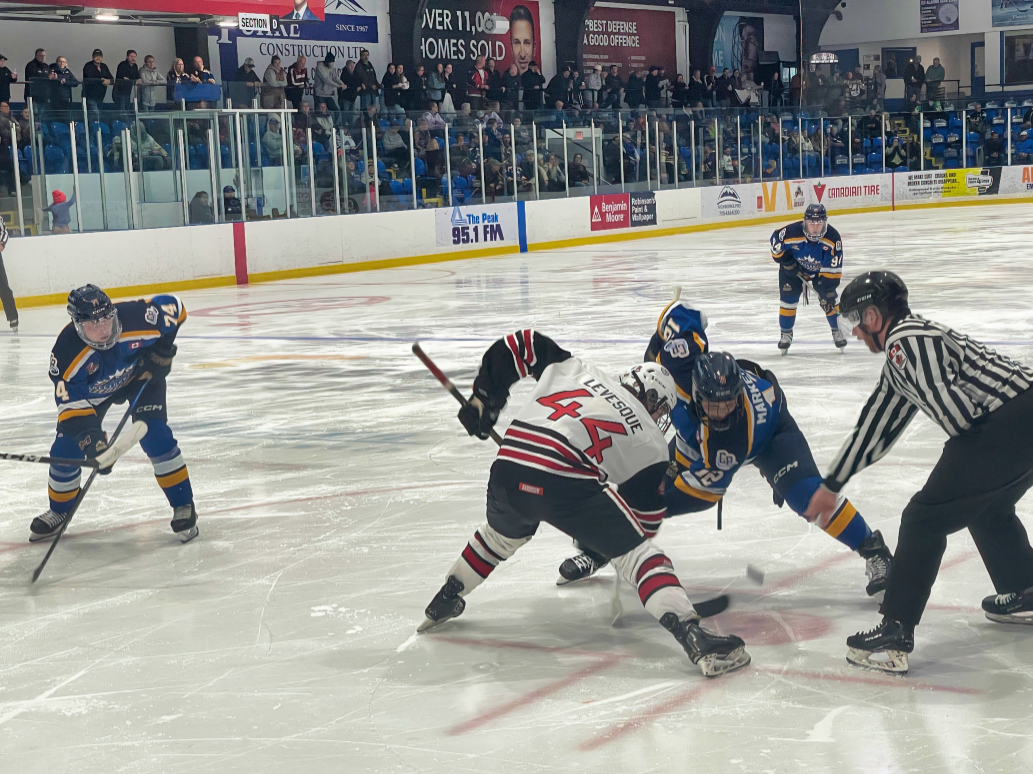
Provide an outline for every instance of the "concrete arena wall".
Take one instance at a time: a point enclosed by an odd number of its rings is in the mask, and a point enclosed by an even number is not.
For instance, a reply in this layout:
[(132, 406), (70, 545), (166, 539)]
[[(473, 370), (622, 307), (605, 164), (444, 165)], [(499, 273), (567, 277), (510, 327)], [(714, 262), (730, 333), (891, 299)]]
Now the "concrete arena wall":
[(25, 307), (63, 303), (70, 289), (91, 282), (107, 288), (116, 296), (123, 297), (161, 290), (194, 289), (536, 251), (769, 222), (780, 223), (800, 216), (807, 205), (821, 201), (833, 215), (840, 212), (884, 211), (923, 207), (1024, 202), (1033, 201), (1033, 167), (1009, 167), (994, 169), (966, 169), (770, 182), (663, 191), (655, 193), (655, 225), (593, 231), (593, 211), (600, 200), (589, 196), (468, 207), (185, 227), (12, 238), (2, 256), (19, 304)]

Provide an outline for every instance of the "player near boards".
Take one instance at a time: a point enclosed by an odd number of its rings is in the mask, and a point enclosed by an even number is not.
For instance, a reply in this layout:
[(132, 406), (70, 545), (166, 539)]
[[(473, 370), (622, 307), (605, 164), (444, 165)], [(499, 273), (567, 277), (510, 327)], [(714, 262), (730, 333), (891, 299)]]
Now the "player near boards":
[[(162, 295), (114, 304), (105, 292), (92, 284), (71, 291), (66, 308), (72, 320), (61, 332), (52, 351), (49, 374), (54, 384), (58, 415), (57, 434), (50, 451), (53, 457), (80, 459), (97, 457), (108, 445), (101, 425), (110, 406), (129, 402), (141, 388), (141, 379), (149, 378), (131, 415), (134, 423), (146, 423), (146, 432), (139, 444), (152, 462), (157, 481), (173, 510), (171, 529), (185, 543), (198, 534), (191, 484), (183, 457), (167, 421), (166, 379), (176, 353), (175, 337), (188, 314), (177, 296)], [(53, 538), (68, 518), (80, 492), (80, 468), (51, 465), (48, 486), (50, 508), (31, 523), (30, 542)]]
[[(707, 316), (684, 301), (673, 302), (662, 313), (644, 359), (659, 363), (674, 376), (679, 400), (672, 414), (676, 434), (671, 453), (676, 467), (665, 480), (663, 496), (667, 517), (704, 511), (717, 505), (726, 494), (737, 471), (750, 464), (757, 468), (770, 487), (777, 507), (787, 503), (794, 512), (803, 516), (822, 480), (806, 439), (789, 411), (787, 400), (773, 373), (752, 362), (721, 352), (710, 352), (706, 334)], [(868, 583), (865, 592), (872, 597), (884, 592), (892, 558), (880, 532), (871, 530), (860, 513), (845, 497), (839, 497), (824, 531), (864, 558)], [(587, 578), (605, 564), (602, 557), (589, 550), (564, 562), (560, 568), (561, 584)], [(651, 538), (660, 527), (660, 517), (642, 523)]]
[(882, 458), (920, 410), (941, 426), (950, 437), (926, 483), (903, 510), (893, 568), (881, 609), (883, 620), (875, 629), (848, 637), (848, 661), (862, 667), (903, 674), (914, 646), (914, 628), (919, 624), (944, 553), (948, 534), (968, 528), (998, 593), (981, 601), (987, 618), (995, 622), (1033, 624), (1033, 549), (1014, 507), (1033, 482), (1033, 370), (1014, 361), (949, 328), (911, 313), (904, 281), (891, 272), (872, 271), (855, 278), (844, 290), (840, 307), (855, 336), (873, 352), (885, 354), (886, 360), (877, 386), (811, 502), (807, 515), (826, 520), (850, 477)]
[(533, 376), (538, 384), (506, 432), (489, 477), (487, 492), (487, 518), (447, 573), (445, 583), (426, 609), (426, 618), (417, 631), (425, 631), (464, 612), (466, 596), (533, 537), (543, 520), (611, 560), (622, 578), (637, 590), (644, 607), (672, 634), (704, 675), (715, 676), (744, 667), (751, 660), (740, 637), (716, 635), (700, 627), (700, 619), (665, 553), (650, 541), (640, 521), (662, 519), (664, 504), (659, 489), (669, 462), (667, 444), (658, 423), (665, 423), (677, 395), (671, 374), (657, 364), (639, 364), (615, 379), (598, 372), (539, 333), (526, 329), (502, 338), (485, 352), (470, 400), (459, 412), (459, 419), (470, 434), (486, 440), (507, 400), (511, 386), (524, 377)]
[(826, 208), (820, 204), (812, 204), (807, 207), (802, 221), (792, 223), (773, 233), (770, 242), (772, 259), (779, 264), (780, 305), (779, 320), (781, 333), (778, 348), (784, 356), (791, 346), (798, 305), (806, 283), (812, 287), (827, 318), (836, 348), (845, 348), (848, 342), (838, 325), (837, 289), (840, 283), (843, 267), (843, 252), (842, 241), (838, 231), (828, 224)]
[(17, 332), (19, 325), (18, 314), (13, 293), (8, 281), (3, 261), (3, 254), (8, 243), (9, 234), (2, 217), (0, 217), (0, 300), (12, 332)]

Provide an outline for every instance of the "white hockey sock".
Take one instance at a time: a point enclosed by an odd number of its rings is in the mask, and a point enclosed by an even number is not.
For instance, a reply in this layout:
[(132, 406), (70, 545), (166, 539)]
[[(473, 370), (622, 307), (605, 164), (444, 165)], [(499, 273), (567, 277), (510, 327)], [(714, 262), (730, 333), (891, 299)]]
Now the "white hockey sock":
[(512, 556), (516, 550), (529, 541), (530, 537), (518, 539), (506, 538), (486, 523), (477, 530), (457, 561), (452, 565), (447, 574), (456, 576), (464, 585), (464, 591), (461, 596), (465, 596), (482, 583), (499, 564)]
[(675, 612), (681, 620), (696, 615), (691, 602), (674, 572), (672, 563), (659, 547), (647, 540), (631, 551), (610, 561), (625, 581), (637, 588), (640, 599), (647, 611), (659, 620), (666, 612)]

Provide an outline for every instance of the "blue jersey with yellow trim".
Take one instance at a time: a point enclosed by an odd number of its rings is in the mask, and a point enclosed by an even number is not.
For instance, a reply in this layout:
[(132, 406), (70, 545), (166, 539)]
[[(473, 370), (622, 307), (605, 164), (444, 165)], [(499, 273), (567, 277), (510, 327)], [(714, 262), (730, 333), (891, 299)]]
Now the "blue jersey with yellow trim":
[(715, 432), (702, 423), (689, 402), (680, 400), (671, 417), (676, 430), (675, 459), (678, 464), (679, 474), (674, 482), (678, 489), (701, 500), (715, 502), (724, 495), (736, 471), (753, 460), (765, 450), (775, 433), (784, 403), (781, 392), (775, 385), (744, 368), (743, 379), (745, 388), (736, 420), (725, 430)]
[(816, 242), (809, 241), (804, 233), (802, 220), (791, 224), (773, 233), (770, 244), (772, 257), (776, 262), (785, 263), (789, 257), (795, 261), (800, 272), (806, 279), (813, 280), (819, 277), (826, 280), (839, 280), (842, 274), (843, 258), (842, 240), (838, 231), (829, 224), (823, 238)]
[(143, 370), (138, 364), (143, 352), (161, 340), (171, 345), (187, 314), (182, 302), (175, 295), (157, 295), (150, 298), (113, 304), (122, 327), (118, 343), (108, 350), (98, 350), (86, 345), (71, 322), (62, 330), (52, 351), (49, 374), (54, 383), (59, 424), (70, 422), (86, 428), (97, 425), (96, 407), (110, 398)]
[(648, 362), (657, 362), (664, 366), (674, 377), (681, 401), (690, 401), (693, 367), (697, 356), (708, 351), (709, 343), (705, 332), (708, 322), (706, 315), (686, 301), (678, 300), (666, 306), (658, 320), (656, 331), (652, 336), (644, 359)]

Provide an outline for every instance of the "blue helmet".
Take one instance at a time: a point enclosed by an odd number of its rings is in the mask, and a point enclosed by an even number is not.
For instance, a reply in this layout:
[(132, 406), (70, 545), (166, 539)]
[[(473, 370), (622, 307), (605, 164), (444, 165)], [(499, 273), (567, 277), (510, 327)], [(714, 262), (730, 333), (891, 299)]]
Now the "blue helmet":
[[(806, 239), (811, 242), (818, 242), (824, 237), (827, 231), (828, 216), (825, 206), (821, 204), (811, 204), (806, 208), (803, 221), (803, 229)], [(810, 233), (807, 226), (808, 222), (816, 223), (820, 223), (820, 232), (816, 234)]]
[[(741, 368), (730, 353), (722, 352), (709, 352), (697, 356), (693, 371), (692, 390), (692, 398), (694, 410), (702, 423), (712, 430), (726, 430), (744, 408), (739, 398), (745, 391)], [(714, 418), (707, 415), (703, 407), (703, 401), (713, 403), (736, 402), (736, 408), (724, 417)]]
[[(111, 349), (118, 341), (122, 331), (117, 311), (108, 295), (97, 286), (89, 284), (73, 290), (69, 295), (66, 309), (81, 339), (92, 348), (100, 350)], [(112, 319), (110, 333), (105, 341), (94, 341), (85, 334), (83, 324), (99, 322), (108, 318)]]

